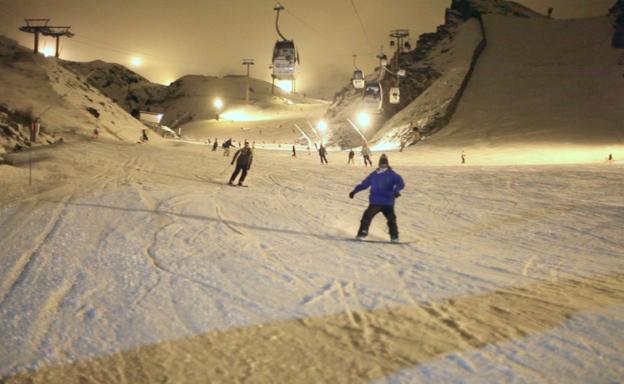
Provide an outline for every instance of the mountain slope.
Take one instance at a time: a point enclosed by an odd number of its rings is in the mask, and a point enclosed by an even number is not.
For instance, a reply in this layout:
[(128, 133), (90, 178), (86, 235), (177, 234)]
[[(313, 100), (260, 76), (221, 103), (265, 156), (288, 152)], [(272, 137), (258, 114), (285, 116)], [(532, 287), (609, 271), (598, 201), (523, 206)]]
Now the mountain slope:
[[(384, 136), (397, 145), (400, 140), (417, 141), (419, 136), (415, 130), (407, 127), (412, 123), (414, 128), (425, 134), (438, 129), (448, 123), (449, 104), (461, 90), (469, 73), (473, 56), (477, 55), (483, 38), (477, 23), (479, 15), (494, 14), (526, 19), (543, 19), (544, 16), (512, 1), (498, 0), (452, 0), (450, 6), (446, 11), (444, 24), (439, 26), (435, 32), (422, 34), (413, 50), (400, 52), (398, 60), (401, 68), (406, 70), (407, 76), (400, 81), (401, 101), (395, 105), (389, 103), (388, 90), (396, 85), (396, 77), (386, 71), (381, 81), (384, 89), (383, 114), (376, 116), (371, 126), (366, 128), (364, 133), (369, 140), (378, 141)], [(334, 136), (332, 140), (343, 145), (359, 144), (360, 139), (346, 122), (347, 117), (352, 119), (361, 109), (362, 92), (354, 89), (350, 84), (336, 95), (334, 102), (327, 115), (334, 130)], [(378, 74), (379, 68), (369, 75), (368, 80), (379, 78)], [(395, 54), (388, 62), (394, 63), (397, 59)], [(391, 64), (388, 68), (392, 71), (397, 71)]]
[(108, 98), (87, 83), (84, 77), (65, 68), (55, 59), (35, 54), (13, 41), (0, 36), (0, 103), (5, 109), (33, 115), (41, 118), (41, 125), (48, 132), (68, 135), (88, 136), (96, 126), (103, 136), (125, 141), (135, 141), (139, 136), (144, 126)]
[(489, 44), (481, 57), (451, 123), (432, 138), (432, 142), (440, 144), (464, 145), (473, 144), (492, 145), (546, 142), (598, 143), (605, 144), (624, 141), (624, 109), (621, 104), (624, 99), (624, 79), (617, 59), (621, 52), (610, 46), (613, 30), (607, 18), (564, 20), (524, 19), (488, 15), (483, 17)]
[[(223, 99), (226, 107), (240, 106), (245, 104), (247, 81), (246, 76), (232, 75), (221, 77), (197, 75), (186, 75), (167, 86), (153, 83), (120, 64), (108, 63), (99, 60), (85, 63), (65, 62), (66, 66), (89, 77), (90, 83), (116, 102), (127, 111), (133, 113), (142, 110), (158, 112), (163, 114), (162, 122), (166, 125), (177, 126), (193, 120), (213, 119), (216, 112), (212, 106), (213, 99), (219, 97)], [(260, 109), (272, 106), (296, 103), (317, 103), (318, 101), (305, 98), (296, 94), (288, 94), (276, 86), (273, 96), (270, 83), (250, 77), (249, 81), (250, 95), (250, 104)]]

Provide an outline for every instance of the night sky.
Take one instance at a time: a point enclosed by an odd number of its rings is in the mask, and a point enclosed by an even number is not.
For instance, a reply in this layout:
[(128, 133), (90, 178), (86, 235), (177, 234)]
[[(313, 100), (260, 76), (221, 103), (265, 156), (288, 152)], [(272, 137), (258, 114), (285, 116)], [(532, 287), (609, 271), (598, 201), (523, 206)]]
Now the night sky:
[[(274, 27), (274, 0), (35, 0), (0, 0), (0, 33), (17, 40), (26, 47), (32, 47), (32, 36), (17, 30), (25, 18), (52, 18), (51, 25), (71, 25), (76, 36), (72, 39), (63, 39), (61, 58), (79, 61), (99, 59), (125, 64), (154, 82), (167, 84), (185, 74), (219, 75), (243, 73), (242, 58), (254, 58), (257, 64), (252, 71), (252, 76), (268, 80), (272, 48), (277, 37)], [(311, 95), (329, 97), (347, 82), (352, 71), (352, 54), (359, 53), (358, 64), (366, 72), (372, 69), (376, 61), (374, 57), (382, 45), (388, 46), (388, 31), (395, 28), (410, 29), (413, 43), (419, 34), (432, 31), (443, 22), (444, 9), (450, 5), (450, 0), (282, 0), (287, 12), (282, 13), (280, 25), (283, 33), (295, 41), (300, 52), (302, 63), (298, 77), (298, 89)], [(587, 17), (604, 15), (615, 0), (518, 0), (523, 4), (542, 13), (552, 5), (555, 18)], [(141, 66), (132, 66), (132, 57), (141, 57)], [(53, 40), (42, 42), (42, 47), (53, 48)], [(353, 5), (362, 19), (361, 25)]]

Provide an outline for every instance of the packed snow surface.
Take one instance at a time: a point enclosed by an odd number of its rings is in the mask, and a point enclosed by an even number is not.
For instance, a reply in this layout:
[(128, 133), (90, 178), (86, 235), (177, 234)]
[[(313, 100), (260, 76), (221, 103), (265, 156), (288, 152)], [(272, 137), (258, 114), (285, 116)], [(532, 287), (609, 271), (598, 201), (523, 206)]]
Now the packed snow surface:
[(610, 46), (610, 40), (613, 30), (607, 17), (573, 20), (525, 19), (486, 15), (484, 21), (488, 44), (480, 58), (465, 93), (451, 122), (434, 140), (441, 143), (458, 145), (475, 144), (498, 146), (510, 143), (584, 143), (595, 144), (624, 143), (624, 109), (621, 102), (624, 97), (624, 81), (618, 59), (622, 52)]
[[(389, 154), (390, 163), (408, 184), (396, 205), (402, 244), (361, 243), (352, 241), (367, 201), (365, 192), (350, 200), (346, 194), (371, 171), (360, 163), (348, 167), (346, 152), (329, 152), (329, 165), (321, 166), (315, 153), (301, 152), (293, 159), (288, 152), (257, 149), (246, 188), (227, 186), (231, 160), (209, 146), (169, 142), (161, 144), (122, 144), (103, 141), (74, 143), (35, 151), (34, 182), (29, 187), (27, 166), (0, 166), (3, 185), (0, 210), (0, 377), (8, 383), (151, 382), (562, 382), (619, 382), (624, 376), (624, 203), (623, 164), (497, 166), (495, 162), (480, 166), (432, 166), (418, 150)], [(370, 239), (387, 240), (384, 219), (379, 215), (371, 228)], [(18, 153), (11, 158), (17, 165), (28, 154)]]

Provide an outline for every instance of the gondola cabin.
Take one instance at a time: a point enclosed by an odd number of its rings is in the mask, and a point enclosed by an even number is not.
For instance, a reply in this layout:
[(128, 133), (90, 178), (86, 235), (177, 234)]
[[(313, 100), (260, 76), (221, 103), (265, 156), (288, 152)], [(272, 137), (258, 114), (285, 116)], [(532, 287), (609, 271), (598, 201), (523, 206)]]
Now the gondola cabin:
[(400, 88), (396, 87), (391, 87), (389, 93), (389, 103), (392, 104), (398, 104), (400, 101)]
[(275, 43), (272, 62), (273, 76), (279, 80), (293, 80), (295, 76), (296, 65), (299, 61), (298, 53), (292, 40), (282, 40)]
[(354, 71), (352, 81), (354, 88), (359, 89), (363, 89), (365, 85), (365, 83), (363, 71), (358, 69)]
[(364, 89), (363, 100), (364, 108), (371, 111), (378, 112), (382, 110), (383, 97), (383, 93), (381, 83), (377, 81), (370, 82), (366, 82)]

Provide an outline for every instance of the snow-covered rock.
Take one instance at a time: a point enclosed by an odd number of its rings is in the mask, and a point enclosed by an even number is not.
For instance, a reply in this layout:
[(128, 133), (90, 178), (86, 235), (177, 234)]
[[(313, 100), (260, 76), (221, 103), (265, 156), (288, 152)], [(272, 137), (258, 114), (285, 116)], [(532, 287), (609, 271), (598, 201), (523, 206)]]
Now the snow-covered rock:
[(112, 101), (86, 82), (85, 77), (62, 66), (56, 58), (45, 58), (19, 45), (14, 41), (0, 36), (0, 105), (13, 114), (22, 114), (27, 113), (40, 118), (42, 127), (49, 133), (58, 136), (88, 137), (96, 127), (100, 131), (102, 136), (124, 141), (135, 141), (144, 127), (140, 122), (133, 118)]
[(52, 144), (58, 141), (54, 135), (48, 134), (46, 126), (41, 126), (37, 136), (35, 134), (34, 141), (31, 140), (30, 123), (33, 118), (31, 111), (13, 111), (0, 104), (0, 155), (9, 151), (16, 151), (33, 146), (47, 144)]
[(617, 0), (616, 4), (611, 8), (609, 13), (612, 20), (613, 26), (615, 30), (613, 37), (612, 42), (613, 47), (618, 48), (624, 48), (624, 0)]
[(141, 110), (147, 110), (151, 104), (158, 104), (165, 98), (167, 91), (167, 87), (163, 85), (153, 83), (140, 75), (125, 67), (119, 64), (105, 62), (101, 60), (96, 60), (91, 62), (81, 63), (68, 61), (64, 61), (63, 64), (74, 71), (88, 77), (89, 83), (97, 88), (103, 93), (128, 112), (138, 109)]

